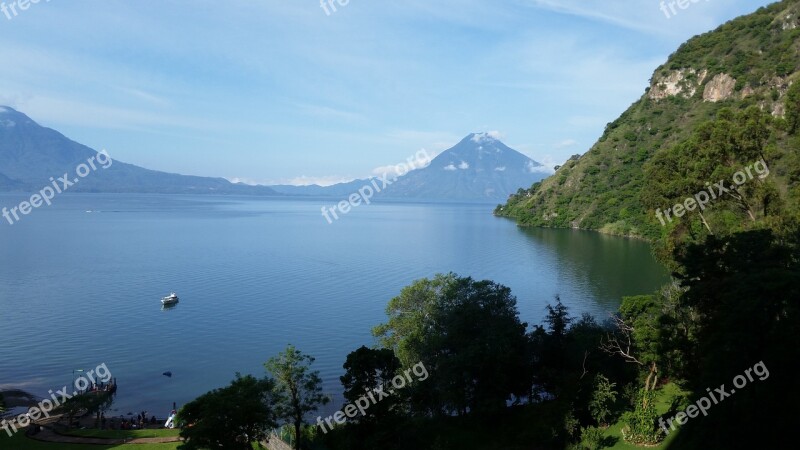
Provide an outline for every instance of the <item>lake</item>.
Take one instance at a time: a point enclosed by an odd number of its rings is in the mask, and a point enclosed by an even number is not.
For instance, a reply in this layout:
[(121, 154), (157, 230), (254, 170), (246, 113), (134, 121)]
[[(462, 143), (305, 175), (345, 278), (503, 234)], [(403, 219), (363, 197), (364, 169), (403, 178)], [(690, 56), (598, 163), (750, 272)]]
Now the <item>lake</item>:
[[(71, 381), (74, 369), (91, 369), (104, 362), (120, 384), (112, 416), (145, 410), (162, 417), (176, 401), (179, 405), (232, 380), (236, 372), (264, 375), (263, 363), (291, 343), (317, 358), (315, 365), (325, 381), (325, 391), (337, 398), (325, 411), (341, 408), (339, 378), (346, 355), (362, 345), (372, 345), (371, 328), (384, 320), (386, 303), (416, 279), (450, 271), (508, 285), (517, 298), (522, 320), (538, 324), (557, 293), (575, 316), (587, 311), (602, 320), (618, 307), (621, 296), (651, 293), (669, 279), (667, 271), (653, 260), (647, 243), (576, 230), (522, 229), (507, 219), (492, 217), (490, 205), (398, 203), (378, 203), (360, 206), (330, 225), (319, 210), (333, 200), (189, 196), (88, 194), (59, 196), (52, 207), (42, 207), (12, 226), (0, 221), (0, 388), (21, 388), (43, 398)], [(159, 300), (174, 290), (182, 299), (176, 308), (164, 311)], [(21, 195), (0, 194), (0, 206), (12, 207), (22, 200)]]

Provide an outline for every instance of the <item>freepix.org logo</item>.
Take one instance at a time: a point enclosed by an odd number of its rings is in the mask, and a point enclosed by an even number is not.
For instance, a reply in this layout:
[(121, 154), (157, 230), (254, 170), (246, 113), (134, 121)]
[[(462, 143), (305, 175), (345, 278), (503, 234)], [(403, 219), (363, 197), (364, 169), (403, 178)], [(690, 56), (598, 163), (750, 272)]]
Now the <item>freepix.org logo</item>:
[[(4, 0), (0, 5), (0, 11), (9, 21), (18, 16), (21, 12), (26, 11), (33, 5), (40, 3), (43, 0), (16, 0), (6, 3)], [(49, 2), (51, 0), (44, 0), (45, 2)]]
[(359, 206), (363, 203), (369, 205), (373, 196), (378, 193), (380, 193), (395, 182), (401, 177), (414, 170), (426, 167), (431, 163), (432, 159), (425, 149), (422, 149), (413, 156), (408, 158), (406, 162), (391, 166), (392, 174), (387, 170), (383, 172), (381, 177), (372, 178), (370, 183), (366, 184), (348, 197), (348, 198), (331, 207), (323, 206), (321, 209), (322, 215), (329, 225), (340, 219), (340, 215), (348, 214), (352, 209)]
[(69, 172), (56, 179), (55, 177), (50, 177), (51, 185), (46, 186), (37, 193), (32, 195), (29, 200), (23, 201), (18, 205), (11, 208), (3, 207), (0, 214), (8, 221), (9, 225), (13, 225), (21, 220), (20, 214), (24, 216), (31, 214), (35, 209), (45, 205), (50, 206), (53, 200), (57, 194), (61, 194), (65, 192), (81, 180), (99, 169), (108, 169), (114, 162), (106, 150), (102, 151), (91, 157), (84, 163), (79, 164), (75, 170), (76, 177), (70, 178)]
[(660, 9), (665, 15), (667, 19), (670, 19), (678, 14), (680, 10), (685, 10), (689, 8), (692, 4), (697, 3), (701, 1), (710, 1), (708, 0), (666, 0), (660, 2)]
[(61, 406), (69, 400), (91, 390), (97, 389), (102, 385), (108, 383), (112, 380), (112, 374), (104, 362), (94, 369), (90, 370), (75, 380), (73, 390), (64, 385), (61, 389), (47, 391), (51, 396), (41, 401), (36, 405), (32, 407), (25, 413), (21, 414), (10, 422), (4, 419), (0, 423), (0, 429), (4, 430), (10, 437), (20, 429), (27, 427), (32, 423), (37, 420), (50, 418), (50, 412)]

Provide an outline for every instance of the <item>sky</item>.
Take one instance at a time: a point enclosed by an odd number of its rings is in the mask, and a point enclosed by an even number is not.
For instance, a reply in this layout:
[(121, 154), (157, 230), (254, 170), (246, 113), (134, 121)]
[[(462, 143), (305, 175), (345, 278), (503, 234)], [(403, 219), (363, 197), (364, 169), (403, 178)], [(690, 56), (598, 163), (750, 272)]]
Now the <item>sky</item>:
[(9, 13), (0, 12), (0, 105), (12, 106), (38, 122), (97, 150), (106, 149), (114, 159), (158, 170), (264, 184), (328, 184), (371, 176), (376, 168), (403, 162), (422, 148), (433, 155), (450, 147), (471, 132), (496, 131), (507, 145), (547, 165), (560, 164), (574, 154), (587, 152), (610, 123), (643, 94), (655, 69), (687, 39), (772, 2), (761, 0), (686, 0), (687, 9), (661, 7), (661, 0), (340, 0), (294, 0), (42, 0), (21, 10), (17, 0), (1, 0)]

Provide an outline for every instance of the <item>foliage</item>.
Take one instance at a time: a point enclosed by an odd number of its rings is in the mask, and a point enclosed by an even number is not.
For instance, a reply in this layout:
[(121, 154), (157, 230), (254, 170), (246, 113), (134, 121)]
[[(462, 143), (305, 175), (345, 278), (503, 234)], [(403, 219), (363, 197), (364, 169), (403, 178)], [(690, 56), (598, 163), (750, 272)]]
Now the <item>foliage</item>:
[[(795, 131), (799, 110), (797, 49), (800, 44), (800, 31), (793, 22), (800, 12), (800, 4), (793, 0), (784, 0), (723, 25), (716, 30), (693, 38), (683, 45), (653, 74), (653, 86), (675, 71), (682, 70), (686, 78), (683, 83), (692, 90), (662, 99), (651, 98), (652, 87), (616, 120), (610, 123), (596, 144), (585, 155), (568, 160), (555, 175), (509, 198), (508, 202), (495, 210), (496, 214), (512, 218), (522, 225), (590, 229), (611, 233), (643, 237), (651, 240), (660, 239), (664, 231), (653, 215), (653, 209), (671, 207), (674, 203), (659, 203), (649, 191), (654, 188), (670, 197), (689, 191), (694, 194), (692, 182), (717, 181), (721, 178), (706, 179), (673, 172), (665, 172), (655, 181), (642, 169), (665, 154), (685, 151), (698, 127), (715, 118), (720, 110), (727, 108), (736, 115), (756, 106), (766, 118), (785, 109), (789, 127)], [(771, 132), (765, 156), (775, 172), (789, 170), (796, 148), (783, 130), (782, 119), (776, 119), (769, 127)], [(726, 73), (737, 81), (737, 90), (725, 102), (708, 102), (703, 99), (704, 88), (717, 74)], [(771, 180), (777, 192), (794, 191), (797, 185), (795, 181), (778, 176)], [(698, 230), (683, 223), (677, 233), (682, 238)], [(708, 161), (724, 164), (732, 162), (722, 158)], [(669, 259), (670, 248), (661, 253)], [(791, 205), (796, 205), (800, 198), (794, 198)], [(718, 218), (717, 226), (722, 225), (722, 218)], [(691, 219), (700, 219), (695, 213)]]
[(449, 274), (417, 281), (402, 291), (400, 296), (392, 300), (387, 308), (388, 322), (376, 328), (375, 332), (383, 344), (398, 354), (405, 370), (422, 362), (431, 373), (430, 379), (411, 388), (412, 408), (420, 414), (444, 414), (491, 413), (503, 408), (511, 397), (524, 395), (529, 389), (525, 360), (518, 357), (527, 351), (526, 324), (520, 322), (515, 299), (507, 287), (488, 281), (478, 281)]
[[(699, 125), (690, 138), (671, 149), (659, 153), (645, 165), (646, 184), (641, 196), (642, 204), (652, 211), (666, 210), (677, 204), (686, 204), (686, 198), (701, 199), (704, 194), (708, 204), (702, 208), (690, 204), (694, 212), (687, 211), (683, 217), (668, 216), (660, 219), (665, 225), (663, 239), (657, 243), (662, 260), (667, 259), (669, 251), (686, 243), (700, 243), (709, 235), (725, 235), (769, 224), (773, 217), (778, 219), (782, 213), (784, 202), (775, 183), (777, 176), (776, 163), (780, 155), (769, 141), (785, 134), (776, 129), (771, 115), (761, 112), (756, 106), (737, 113), (725, 108), (719, 111), (716, 119)], [(737, 187), (732, 180), (741, 175), (747, 176), (743, 184)], [(724, 181), (725, 191), (716, 185), (719, 181)]]
[(604, 432), (599, 428), (590, 426), (582, 429), (581, 436), (581, 440), (582, 448), (586, 450), (601, 450), (604, 446)]
[(795, 82), (788, 90), (786, 97), (786, 120), (787, 120), (790, 133), (794, 134), (797, 132), (800, 125), (800, 83)]
[[(370, 349), (363, 346), (348, 355), (343, 367), (346, 372), (340, 379), (344, 388), (344, 398), (352, 405), (366, 394), (364, 393), (379, 387), (385, 392), (390, 392), (392, 379), (400, 372), (400, 362), (391, 349)], [(398, 403), (398, 396), (392, 395), (367, 409), (363, 421), (381, 422), (389, 417)]]
[(227, 387), (210, 391), (187, 404), (179, 411), (179, 420), (185, 425), (181, 430), (180, 435), (185, 441), (179, 448), (183, 450), (190, 450), (212, 448), (239, 449), (251, 449), (251, 441), (259, 441), (267, 438), (271, 429), (277, 427), (273, 391), (275, 385), (273, 380), (267, 378), (259, 379), (252, 376), (242, 376), (237, 374), (236, 379)]
[(663, 437), (663, 433), (657, 423), (658, 415), (655, 404), (655, 391), (651, 390), (641, 389), (637, 399), (636, 406), (633, 411), (626, 412), (622, 419), (625, 424), (623, 431), (623, 437), (627, 441), (637, 445), (652, 445), (658, 443)]
[(386, 313), (389, 318), (388, 322), (374, 328), (373, 333), (379, 340), (383, 347), (392, 349), (400, 360), (403, 367), (411, 367), (422, 359), (420, 349), (426, 336), (426, 327), (432, 322), (439, 299), (444, 295), (443, 291), (457, 279), (453, 273), (445, 275), (439, 274), (432, 279), (424, 279), (415, 281), (412, 285), (403, 288), (399, 296), (392, 299), (387, 306)]
[(611, 382), (602, 374), (595, 375), (595, 388), (588, 406), (594, 420), (601, 426), (605, 426), (613, 412), (613, 407), (617, 399), (616, 384)]
[(800, 332), (800, 263), (800, 230), (795, 229), (781, 236), (767, 230), (749, 231), (726, 237), (709, 237), (705, 243), (688, 246), (678, 258), (686, 271), (680, 278), (686, 290), (681, 302), (697, 311), (698, 333), (695, 363), (689, 378), (689, 385), (695, 393), (692, 400), (707, 395), (706, 389), (726, 384), (730, 388), (732, 378), (761, 362), (772, 372), (768, 377), (757, 378), (743, 389), (736, 389), (735, 396), (725, 400), (725, 408), (715, 407), (714, 413), (693, 420), (683, 428), (679, 439), (683, 448), (721, 447), (757, 443), (764, 448), (784, 448), (791, 439), (790, 434), (771, 432), (753, 436), (751, 430), (788, 430), (794, 425), (792, 419), (781, 411), (780, 405), (792, 405), (800, 401), (800, 391), (792, 371), (778, 368), (795, 367), (800, 355), (797, 345), (786, 345), (799, 340)]
[(319, 406), (327, 404), (330, 400), (322, 392), (322, 382), (318, 371), (312, 371), (311, 366), (315, 359), (309, 355), (304, 354), (290, 344), (285, 351), (267, 361), (265, 365), (266, 369), (275, 378), (276, 407), (277, 417), (294, 426), (296, 440), (295, 445), (296, 449), (302, 448), (303, 436), (301, 430), (307, 415), (317, 410)]

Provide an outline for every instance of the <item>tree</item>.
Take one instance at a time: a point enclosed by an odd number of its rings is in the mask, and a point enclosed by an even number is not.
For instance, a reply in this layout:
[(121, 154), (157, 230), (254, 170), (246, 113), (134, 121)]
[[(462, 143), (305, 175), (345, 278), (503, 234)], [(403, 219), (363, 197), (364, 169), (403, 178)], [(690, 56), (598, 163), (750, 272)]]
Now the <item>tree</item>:
[(463, 278), (451, 273), (417, 281), (402, 291), (400, 296), (391, 300), (387, 308), (388, 322), (376, 328), (374, 332), (382, 344), (397, 353), (404, 370), (422, 362), (431, 373), (430, 379), (411, 388), (411, 403), (418, 413), (448, 414), (489, 413), (505, 407), (506, 402), (513, 396), (528, 395), (529, 366), (525, 363), (529, 345), (525, 333), (527, 325), (519, 320), (515, 298), (507, 287), (488, 281), (476, 281), (469, 277)]
[[(661, 323), (662, 315), (661, 306), (654, 295), (624, 297), (618, 316), (614, 317), (616, 330), (608, 335), (601, 345), (602, 349), (608, 353), (620, 356), (627, 362), (637, 364), (647, 371), (647, 376), (643, 390), (648, 391), (654, 390), (657, 384), (659, 363), (664, 359), (662, 354)], [(643, 396), (645, 402), (650, 397)]]
[(548, 394), (557, 396), (566, 391), (573, 392), (573, 386), (567, 387), (567, 378), (575, 367), (570, 367), (570, 355), (567, 349), (569, 328), (574, 319), (569, 313), (569, 309), (561, 301), (560, 296), (556, 295), (556, 305), (546, 305), (547, 314), (543, 320), (546, 327), (537, 326), (529, 336), (535, 361), (534, 363), (535, 369), (534, 383), (544, 389)]
[(599, 426), (605, 426), (612, 413), (613, 406), (617, 399), (616, 384), (611, 382), (603, 374), (597, 374), (595, 378), (594, 389), (589, 405), (589, 409), (593, 417)]
[[(725, 401), (725, 407), (715, 409), (714, 413), (698, 418), (682, 429), (675, 443), (675, 448), (789, 448), (796, 437), (790, 432), (797, 417), (784, 412), (800, 402), (800, 390), (796, 381), (796, 370), (782, 368), (796, 367), (800, 352), (796, 344), (800, 339), (800, 260), (800, 230), (794, 229), (781, 236), (769, 230), (755, 230), (724, 237), (710, 236), (705, 243), (688, 246), (677, 258), (685, 270), (679, 277), (686, 291), (682, 297), (682, 306), (696, 309), (698, 326), (694, 364), (689, 384), (697, 399), (708, 395), (707, 389), (725, 384), (730, 392), (732, 378), (759, 363), (772, 370), (771, 376), (756, 378), (741, 390), (737, 386), (735, 395)], [(765, 430), (758, 434), (751, 430)]]
[[(685, 241), (699, 243), (709, 234), (727, 234), (747, 227), (771, 213), (770, 205), (778, 196), (777, 190), (764, 173), (753, 173), (753, 165), (758, 162), (766, 166), (772, 147), (767, 143), (775, 131), (773, 118), (755, 106), (737, 113), (728, 108), (720, 109), (715, 120), (700, 124), (690, 137), (671, 148), (658, 152), (645, 167), (645, 187), (640, 194), (640, 200), (645, 207), (656, 212), (656, 217), (669, 232), (664, 260), (669, 256), (671, 248)], [(688, 198), (694, 198), (688, 205), (694, 212), (685, 214), (680, 218), (667, 212), (667, 208), (686, 203)], [(750, 174), (742, 185), (733, 183), (735, 173), (748, 169)], [(716, 186), (719, 181), (724, 181), (724, 190)], [(697, 201), (705, 202), (701, 208)]]
[(271, 430), (277, 426), (274, 394), (275, 382), (268, 378), (258, 379), (250, 375), (243, 377), (237, 374), (230, 386), (208, 392), (183, 407), (178, 414), (179, 420), (185, 425), (181, 430), (180, 435), (185, 441), (179, 448), (183, 450), (195, 450), (211, 448), (240, 449), (251, 449), (251, 442), (267, 439)]
[(452, 411), (462, 414), (469, 412), (491, 415), (505, 409), (508, 401), (514, 397), (521, 397), (528, 393), (528, 368), (526, 355), (529, 349), (526, 333), (527, 325), (520, 321), (515, 298), (508, 287), (487, 280), (479, 282), (467, 277), (454, 280), (444, 291), (436, 312), (432, 339), (428, 341), (426, 365), (431, 366), (436, 387), (441, 393), (446, 406)]
[(630, 411), (623, 414), (622, 421), (625, 425), (622, 430), (622, 434), (626, 441), (641, 446), (652, 446), (660, 441), (663, 437), (657, 423), (658, 414), (655, 405), (655, 396), (653, 390), (639, 389), (638, 396), (634, 411)]
[(302, 426), (305, 422), (305, 416), (331, 401), (322, 392), (322, 382), (318, 371), (312, 371), (311, 366), (316, 359), (311, 356), (304, 354), (290, 344), (285, 351), (265, 363), (266, 370), (275, 378), (276, 384), (277, 402), (276, 409), (278, 413), (278, 417), (293, 425), (295, 433), (295, 449), (300, 449), (302, 444)]
[[(392, 390), (391, 381), (400, 372), (400, 362), (391, 349), (371, 349), (364, 346), (349, 354), (343, 366), (346, 372), (340, 379), (344, 387), (344, 397), (351, 404), (364, 397), (366, 392), (380, 387), (384, 393)], [(393, 395), (373, 405), (367, 410), (363, 421), (379, 422), (387, 417), (397, 403), (397, 397)]]
[(432, 326), (438, 303), (443, 294), (444, 289), (455, 281), (456, 275), (451, 273), (446, 275), (438, 274), (431, 280), (427, 279), (421, 279), (402, 289), (400, 295), (392, 299), (387, 306), (386, 313), (389, 319), (386, 323), (373, 328), (373, 335), (377, 337), (383, 347), (392, 349), (401, 362), (403, 367), (411, 367), (421, 360), (420, 350), (423, 346), (423, 342)]
[(570, 324), (574, 320), (569, 314), (569, 310), (561, 301), (560, 296), (556, 295), (556, 304), (552, 305), (548, 304), (546, 307), (548, 313), (544, 320), (544, 321), (548, 326), (552, 337), (556, 339), (563, 339), (565, 336)]

